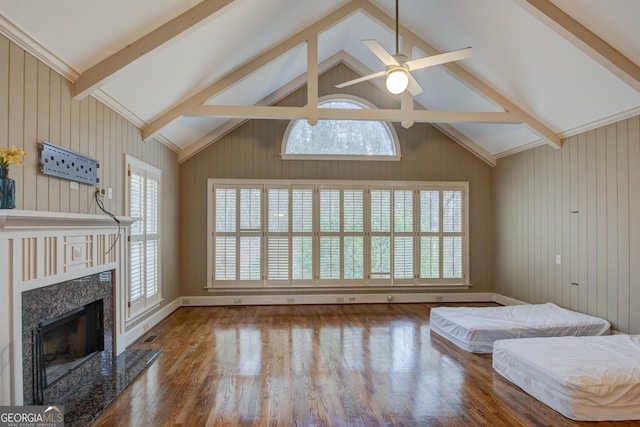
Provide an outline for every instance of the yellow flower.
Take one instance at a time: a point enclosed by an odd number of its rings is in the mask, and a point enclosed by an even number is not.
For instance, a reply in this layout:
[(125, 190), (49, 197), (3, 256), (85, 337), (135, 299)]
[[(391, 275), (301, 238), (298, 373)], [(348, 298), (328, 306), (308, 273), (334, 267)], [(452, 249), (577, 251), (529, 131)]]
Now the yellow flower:
[(7, 169), (11, 164), (24, 165), (23, 157), (28, 155), (22, 148), (18, 148), (14, 145), (9, 146), (11, 147), (0, 148), (0, 169)]

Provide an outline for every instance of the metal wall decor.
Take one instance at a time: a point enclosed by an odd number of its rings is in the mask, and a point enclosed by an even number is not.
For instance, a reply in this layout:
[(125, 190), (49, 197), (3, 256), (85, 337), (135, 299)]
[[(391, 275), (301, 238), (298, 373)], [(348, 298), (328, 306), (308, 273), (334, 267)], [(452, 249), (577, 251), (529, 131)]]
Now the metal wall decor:
[(97, 175), (99, 164), (97, 160), (72, 152), (64, 148), (57, 146), (45, 141), (40, 143), (40, 159), (39, 161), (41, 173), (48, 175), (92, 185), (96, 185), (100, 182)]

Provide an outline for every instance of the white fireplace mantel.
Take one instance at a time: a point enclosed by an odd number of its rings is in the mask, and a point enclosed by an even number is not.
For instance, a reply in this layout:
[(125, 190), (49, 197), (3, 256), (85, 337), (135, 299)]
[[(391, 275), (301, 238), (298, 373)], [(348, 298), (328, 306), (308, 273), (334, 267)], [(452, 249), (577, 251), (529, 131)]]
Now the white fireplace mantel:
[[(22, 210), (10, 210), (0, 209), (0, 231), (8, 230), (29, 229), (36, 229), (92, 227), (112, 227), (116, 226), (114, 220), (109, 216), (105, 214), (80, 214), (53, 212)], [(129, 225), (134, 222), (137, 218), (117, 216), (122, 225)]]
[(63, 213), (19, 210), (0, 210), (0, 405), (19, 405), (23, 402), (22, 385), (22, 292), (106, 271), (114, 270), (114, 348), (116, 355), (125, 350), (124, 324), (128, 281), (127, 244), (130, 226), (137, 218), (118, 216), (119, 226), (109, 215)]

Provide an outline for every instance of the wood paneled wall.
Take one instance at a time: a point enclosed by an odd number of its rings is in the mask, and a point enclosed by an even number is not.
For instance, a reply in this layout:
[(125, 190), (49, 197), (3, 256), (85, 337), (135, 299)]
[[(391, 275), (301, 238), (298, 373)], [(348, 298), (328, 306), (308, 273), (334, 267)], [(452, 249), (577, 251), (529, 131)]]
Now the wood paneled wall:
[[(431, 126), (424, 124), (416, 124), (408, 130), (396, 125), (402, 152), (402, 160), (397, 162), (372, 161), (283, 161), (280, 156), (282, 139), (289, 121), (263, 120), (250, 120), (180, 165), (181, 244), (180, 248), (182, 295), (206, 295), (207, 247), (206, 240), (207, 178), (381, 180), (415, 180), (470, 181), (470, 278), (473, 285), (472, 292), (492, 292), (493, 238), (492, 220), (493, 216), (493, 170), (485, 162)], [(319, 78), (319, 96), (340, 92), (333, 86), (358, 76), (345, 65), (338, 65)], [(342, 91), (370, 100), (379, 108), (398, 108), (397, 102), (371, 84), (359, 84)], [(281, 101), (280, 105), (301, 106), (306, 104), (306, 86)]]
[(25, 166), (11, 165), (9, 174), (16, 182), (16, 209), (76, 213), (101, 213), (94, 202), (94, 186), (79, 184), (77, 189), (72, 189), (69, 181), (40, 174), (38, 166), (38, 143), (45, 140), (99, 161), (100, 187), (113, 188), (113, 199), (104, 199), (105, 208), (117, 215), (125, 215), (125, 186), (124, 153), (129, 154), (162, 170), (161, 221), (163, 233), (162, 272), (163, 294), (166, 302), (179, 297), (178, 262), (174, 249), (178, 243), (178, 163), (176, 154), (158, 142), (144, 143), (141, 138), (141, 131), (130, 122), (91, 96), (77, 102), (73, 99), (70, 82), (5, 37), (0, 35), (0, 148), (13, 144), (26, 150)]
[[(635, 117), (566, 139), (562, 149), (554, 150), (545, 146), (500, 159), (495, 170), (496, 220), (496, 239), (495, 292), (531, 303), (552, 302), (562, 306), (608, 319), (616, 328), (623, 332), (640, 333), (640, 312), (637, 308), (640, 296), (640, 117)], [(560, 264), (556, 264), (556, 255), (560, 256)]]

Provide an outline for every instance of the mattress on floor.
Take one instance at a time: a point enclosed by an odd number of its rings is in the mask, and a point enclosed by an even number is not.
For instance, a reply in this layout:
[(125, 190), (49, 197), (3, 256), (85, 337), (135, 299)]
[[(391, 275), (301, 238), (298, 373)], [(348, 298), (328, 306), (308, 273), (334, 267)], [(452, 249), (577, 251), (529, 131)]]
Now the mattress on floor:
[(640, 335), (633, 336), (616, 334), (607, 336), (535, 338), (503, 340), (496, 341), (494, 345), (493, 366), (495, 371), (540, 401), (572, 420), (591, 421), (640, 420)]
[(440, 307), (431, 309), (430, 318), (430, 324), (431, 330), (449, 340), (465, 350), (476, 353), (491, 353), (493, 349), (493, 342), (499, 339), (560, 336), (588, 336), (609, 334), (610, 324), (606, 320), (562, 308), (552, 303), (494, 307)]

